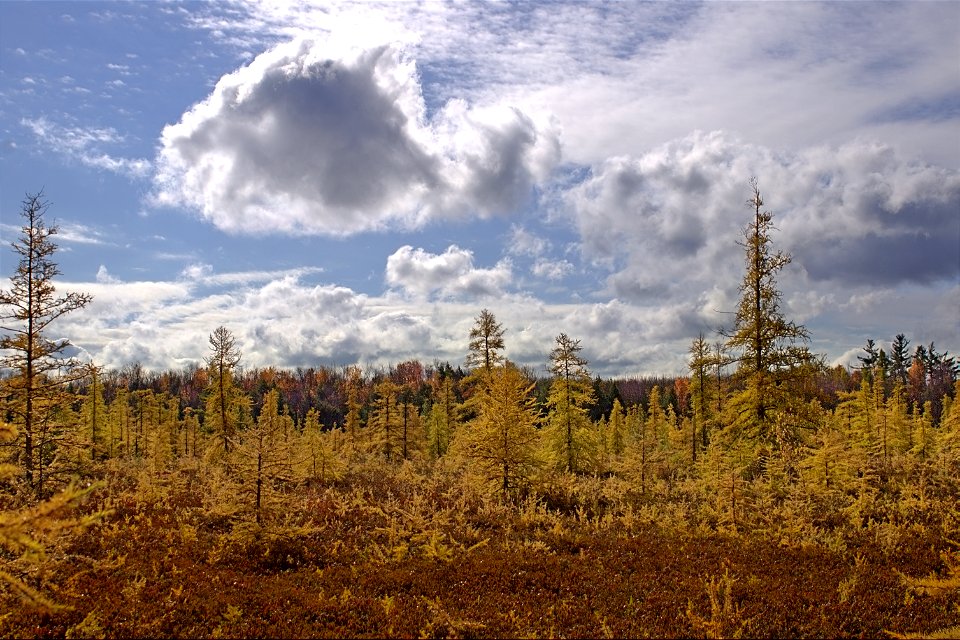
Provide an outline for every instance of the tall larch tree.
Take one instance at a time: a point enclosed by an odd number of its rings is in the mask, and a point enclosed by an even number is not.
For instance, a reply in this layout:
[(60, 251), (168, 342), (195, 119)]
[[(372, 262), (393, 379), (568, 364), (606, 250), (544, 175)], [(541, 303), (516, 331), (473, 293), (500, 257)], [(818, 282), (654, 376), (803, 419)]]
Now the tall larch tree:
[(51, 338), (51, 325), (65, 315), (86, 307), (93, 297), (76, 291), (57, 296), (54, 280), (61, 272), (52, 258), (58, 248), (52, 238), (58, 233), (57, 225), (47, 226), (44, 219), (49, 205), (41, 193), (26, 195), (20, 211), (23, 221), (20, 236), (11, 245), (19, 260), (16, 270), (10, 278), (11, 288), (0, 290), (0, 349), (4, 354), (0, 359), (0, 369), (10, 369), (14, 373), (2, 381), (2, 395), (6, 398), (5, 405), (17, 426), (18, 460), (26, 484), (37, 493), (42, 492), (43, 452), (37, 450), (36, 439), (41, 428), (47, 434), (56, 431), (56, 421), (67, 398), (64, 391), (65, 384), (82, 376), (74, 359), (65, 356), (65, 351), (70, 345), (68, 340)]
[(245, 431), (242, 439), (237, 439), (229, 457), (231, 466), (240, 481), (239, 488), (241, 492), (247, 494), (252, 506), (256, 523), (262, 524), (264, 512), (278, 500), (285, 487), (297, 479), (297, 461), (291, 458), (290, 441), (284, 434), (289, 425), (280, 411), (279, 391), (272, 389), (264, 395), (260, 412), (254, 424)]
[(87, 393), (84, 398), (82, 408), (82, 422), (86, 429), (89, 440), (89, 455), (91, 460), (96, 460), (105, 457), (105, 443), (109, 435), (105, 433), (107, 421), (107, 414), (103, 396), (103, 387), (100, 377), (103, 368), (91, 364), (86, 367), (89, 378)]
[(504, 359), (502, 353), (504, 349), (504, 330), (501, 324), (497, 322), (494, 314), (487, 309), (483, 309), (475, 321), (475, 326), (469, 331), (469, 350), (466, 360), (467, 367), (481, 370), (485, 373), (489, 373), (494, 367), (502, 363)]
[(240, 362), (242, 354), (233, 335), (227, 328), (220, 325), (209, 337), (210, 354), (206, 360), (210, 373), (210, 379), (206, 406), (205, 423), (209, 429), (217, 433), (224, 452), (229, 452), (237, 429), (237, 422), (233, 406), (233, 402), (237, 393), (233, 378), (234, 369)]
[(695, 432), (699, 427), (701, 448), (706, 448), (708, 441), (708, 422), (711, 406), (709, 397), (710, 369), (713, 357), (709, 345), (701, 332), (691, 345), (689, 350), (690, 356), (689, 364), (691, 376), (692, 427), (694, 431), (694, 435), (691, 446), (692, 462), (697, 463), (698, 438)]
[(527, 379), (518, 368), (509, 362), (493, 369), (480, 380), (477, 395), (478, 415), (469, 428), (458, 432), (455, 443), (476, 473), (495, 491), (505, 498), (529, 480), (540, 463), (537, 453), (538, 432), (536, 428), (537, 419), (532, 392), (535, 384)]
[(747, 202), (754, 210), (754, 217), (744, 231), (744, 242), (746, 269), (740, 288), (740, 299), (736, 312), (733, 330), (727, 334), (726, 346), (734, 354), (738, 369), (737, 373), (745, 383), (745, 390), (736, 396), (734, 423), (738, 435), (774, 445), (782, 445), (791, 437), (784, 429), (792, 423), (785, 415), (792, 391), (796, 388), (794, 377), (803, 365), (813, 360), (805, 344), (810, 339), (804, 327), (786, 319), (781, 308), (781, 293), (777, 287), (777, 276), (791, 261), (790, 255), (773, 250), (771, 234), (774, 229), (772, 213), (763, 209), (763, 200), (755, 178), (751, 182), (753, 197)]
[(403, 450), (403, 417), (397, 401), (402, 388), (389, 378), (385, 378), (374, 386), (374, 405), (368, 427), (373, 430), (374, 445), (376, 449), (380, 451), (388, 462), (395, 461)]
[(587, 361), (579, 355), (582, 348), (579, 340), (574, 340), (562, 332), (556, 339), (556, 345), (550, 354), (550, 370), (554, 377), (547, 400), (548, 424), (546, 436), (549, 452), (556, 465), (569, 473), (574, 473), (591, 470), (595, 464), (599, 452), (594, 431), (590, 429), (589, 408), (595, 401), (594, 389), (587, 365)]

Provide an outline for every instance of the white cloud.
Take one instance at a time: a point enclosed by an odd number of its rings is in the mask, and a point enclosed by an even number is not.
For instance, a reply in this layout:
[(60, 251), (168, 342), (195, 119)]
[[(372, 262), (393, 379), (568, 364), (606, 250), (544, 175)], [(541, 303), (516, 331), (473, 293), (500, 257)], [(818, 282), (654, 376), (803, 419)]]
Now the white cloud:
[(560, 280), (573, 272), (574, 267), (568, 260), (561, 260), (553, 261), (541, 258), (537, 260), (531, 268), (532, 273), (537, 276), (551, 280)]
[(461, 101), (451, 101), (428, 122), (415, 66), (402, 52), (387, 46), (351, 51), (333, 51), (311, 39), (296, 39), (261, 54), (248, 65), (220, 79), (213, 93), (163, 132), (153, 199), (156, 204), (190, 206), (223, 230), (242, 232), (274, 232), (340, 235), (389, 227), (418, 227), (430, 220), (511, 213), (530, 199), (534, 185), (544, 180), (560, 155), (556, 134), (535, 124), (529, 117), (512, 108), (496, 105), (471, 108)]
[(510, 236), (507, 242), (507, 249), (512, 255), (536, 257), (540, 257), (551, 248), (550, 240), (534, 234), (528, 230), (518, 225), (514, 224), (511, 228)]
[(388, 257), (385, 275), (388, 285), (400, 287), (410, 294), (423, 297), (436, 293), (444, 297), (464, 297), (477, 298), (502, 295), (506, 286), (510, 283), (512, 277), (510, 261), (501, 261), (492, 269), (474, 268), (472, 252), (451, 244), (443, 254), (432, 254), (408, 245), (402, 247)]
[(58, 229), (56, 240), (71, 243), (99, 245), (106, 244), (103, 233), (87, 225), (73, 222), (71, 223), (61, 223), (57, 225)]
[(123, 142), (122, 136), (113, 128), (86, 128), (62, 126), (51, 122), (44, 117), (30, 119), (26, 118), (21, 121), (21, 125), (28, 127), (41, 142), (56, 152), (76, 160), (88, 166), (132, 177), (144, 177), (150, 172), (151, 164), (146, 160), (114, 157), (102, 151), (101, 147)]
[(120, 282), (110, 274), (105, 266), (101, 264), (97, 272), (96, 277), (96, 282), (103, 284), (112, 284)]

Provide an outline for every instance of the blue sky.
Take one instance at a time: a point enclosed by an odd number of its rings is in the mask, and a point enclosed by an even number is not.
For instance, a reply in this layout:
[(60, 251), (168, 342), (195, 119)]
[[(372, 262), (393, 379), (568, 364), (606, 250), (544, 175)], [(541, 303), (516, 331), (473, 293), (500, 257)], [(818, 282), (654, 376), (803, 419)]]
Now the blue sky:
[(111, 368), (137, 361), (152, 369), (178, 368), (202, 361), (212, 329), (224, 324), (238, 337), (246, 366), (385, 365), (412, 358), (463, 363), (472, 320), (487, 307), (506, 328), (506, 356), (542, 371), (559, 332), (580, 340), (592, 372), (606, 376), (685, 373), (689, 343), (702, 330), (711, 340), (735, 307), (744, 260), (737, 242), (749, 218), (750, 177), (755, 176), (778, 226), (774, 241), (795, 259), (780, 278), (786, 316), (808, 326), (812, 349), (830, 361), (851, 364), (868, 337), (886, 345), (897, 333), (957, 354), (960, 344), (960, 3), (583, 3), (7, 2), (0, 2), (0, 255), (5, 278), (16, 264), (8, 245), (17, 235), (22, 197), (42, 189), (51, 204), (48, 217), (59, 224), (60, 289), (91, 292), (95, 302), (55, 327), (88, 357)]

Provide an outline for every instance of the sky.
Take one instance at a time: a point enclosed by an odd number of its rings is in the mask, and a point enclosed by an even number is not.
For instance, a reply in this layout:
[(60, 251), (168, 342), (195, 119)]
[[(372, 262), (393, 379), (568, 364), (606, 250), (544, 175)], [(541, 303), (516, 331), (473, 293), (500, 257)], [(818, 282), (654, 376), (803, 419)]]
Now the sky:
[(19, 235), (23, 197), (41, 191), (49, 203), (47, 222), (59, 225), (57, 290), (90, 292), (94, 302), (50, 325), (51, 336), (69, 338), (81, 357), (113, 369), (137, 362), (154, 371), (202, 365), (211, 332), (222, 324), (236, 336), (244, 367), (385, 366), (412, 359), (463, 364), (473, 321), (485, 307), (504, 325), (507, 358), (543, 373), (559, 333), (579, 341), (591, 374), (607, 377), (686, 374), (690, 344), (701, 332), (713, 343), (732, 320), (744, 271), (742, 235), (752, 216), (750, 178), (756, 176), (766, 208), (774, 215), (773, 245), (794, 258), (778, 277), (784, 315), (810, 331), (810, 349), (831, 364), (853, 365), (868, 337), (885, 347), (901, 332), (915, 345), (934, 342), (938, 351), (960, 352), (960, 2), (415, 2), (244, 2), (0, 2), (0, 258), (5, 289), (18, 261), (9, 246)]

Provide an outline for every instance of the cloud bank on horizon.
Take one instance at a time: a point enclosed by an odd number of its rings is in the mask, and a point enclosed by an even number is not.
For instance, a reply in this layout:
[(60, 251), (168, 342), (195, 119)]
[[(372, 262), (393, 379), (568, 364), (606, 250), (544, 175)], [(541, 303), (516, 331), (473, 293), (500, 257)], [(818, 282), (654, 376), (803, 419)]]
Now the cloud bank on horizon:
[[(744, 265), (739, 241), (748, 217), (749, 178), (756, 176), (777, 224), (775, 243), (795, 258), (780, 283), (788, 316), (808, 325), (813, 350), (848, 365), (868, 337), (887, 343), (896, 333), (955, 352), (960, 346), (960, 23), (960, 5), (949, 3), (557, 3), (516, 5), (424, 3), (234, 3), (218, 5), (7, 4), (0, 11), (10, 26), (46, 10), (66, 36), (37, 45), (4, 29), (0, 101), (3, 124), (3, 240), (14, 239), (16, 210), (30, 172), (62, 177), (45, 181), (63, 225), (64, 286), (94, 293), (92, 306), (61, 322), (60, 330), (99, 363), (117, 367), (136, 361), (156, 370), (201, 362), (209, 332), (222, 323), (237, 335), (247, 366), (386, 365), (412, 358), (462, 363), (472, 319), (486, 306), (507, 328), (507, 357), (541, 370), (559, 332), (581, 340), (592, 370), (601, 375), (684, 374), (689, 342), (729, 321)], [(121, 41), (103, 49), (76, 43), (100, 32)], [(146, 29), (158, 22), (169, 40), (151, 49)]]

